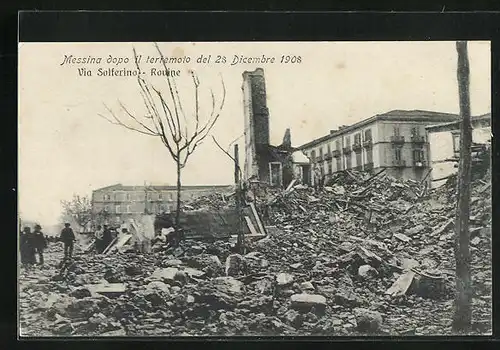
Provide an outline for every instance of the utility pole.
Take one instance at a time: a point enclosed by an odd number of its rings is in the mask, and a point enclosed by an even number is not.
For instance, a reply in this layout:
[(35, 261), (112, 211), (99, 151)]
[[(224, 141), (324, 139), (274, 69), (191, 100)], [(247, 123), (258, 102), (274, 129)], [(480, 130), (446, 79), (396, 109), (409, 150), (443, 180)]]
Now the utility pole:
[(235, 195), (236, 201), (236, 210), (238, 217), (238, 226), (237, 245), (240, 251), (240, 253), (245, 254), (244, 234), (242, 222), (242, 202), (243, 198), (242, 194), (240, 177), (239, 158), (239, 153), (238, 144), (234, 144), (234, 165), (235, 163), (234, 174), (236, 191)]
[(147, 188), (146, 181), (144, 181), (144, 185), (145, 201), (144, 214), (147, 214), (148, 212), (148, 208), (147, 203), (148, 199), (147, 192), (148, 194)]
[(458, 173), (457, 194), (458, 198), (455, 217), (455, 245), (454, 250), (456, 262), (456, 283), (455, 310), (452, 327), (454, 331), (464, 333), (471, 330), (472, 308), (472, 292), (470, 263), (471, 259), (469, 247), (470, 241), (469, 226), (470, 204), (471, 160), (472, 129), (470, 120), (469, 69), (469, 63), (467, 45), (467, 41), (456, 41), (456, 48), (458, 56), (457, 73), (457, 77), (459, 89), (459, 98), (461, 122), (460, 139), (460, 155)]

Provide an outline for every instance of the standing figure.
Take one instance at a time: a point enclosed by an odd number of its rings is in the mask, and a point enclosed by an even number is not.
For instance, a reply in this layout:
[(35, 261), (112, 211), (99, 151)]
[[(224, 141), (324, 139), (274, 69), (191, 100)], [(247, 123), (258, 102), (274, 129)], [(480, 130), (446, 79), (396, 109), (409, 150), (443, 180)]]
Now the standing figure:
[(104, 249), (103, 244), (103, 235), (104, 231), (101, 226), (102, 225), (98, 225), (95, 234), (96, 243), (95, 244), (96, 250), (98, 254), (101, 254)]
[(109, 225), (104, 225), (103, 240), (103, 251), (108, 247), (112, 240), (112, 234), (110, 228), (107, 226)]
[(320, 167), (319, 165), (316, 165), (314, 169), (314, 186), (317, 191), (320, 187), (321, 189), (321, 181), (322, 179)]
[(22, 264), (26, 267), (36, 263), (34, 243), (34, 236), (31, 231), (30, 227), (25, 227), (21, 235), (20, 239), (21, 259)]
[(41, 230), (42, 228), (41, 226), (37, 224), (34, 228), (34, 245), (35, 253), (38, 255), (39, 259), (39, 264), (42, 265), (44, 264), (43, 250), (45, 249), (46, 245), (45, 237)]
[(74, 243), (75, 240), (76, 242), (76, 238), (72, 229), (70, 226), (70, 223), (65, 223), (65, 227), (61, 232), (60, 239), (64, 244), (64, 258), (67, 259), (71, 259), (73, 251)]

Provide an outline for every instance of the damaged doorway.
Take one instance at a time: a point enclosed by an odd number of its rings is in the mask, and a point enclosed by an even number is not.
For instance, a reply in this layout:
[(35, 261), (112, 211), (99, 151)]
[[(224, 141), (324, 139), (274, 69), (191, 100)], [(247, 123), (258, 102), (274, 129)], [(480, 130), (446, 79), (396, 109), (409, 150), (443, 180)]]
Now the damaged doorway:
[(278, 162), (270, 162), (269, 164), (270, 178), (270, 185), (273, 186), (282, 186), (282, 164)]
[(309, 165), (302, 165), (302, 183), (307, 185), (311, 185), (311, 166)]

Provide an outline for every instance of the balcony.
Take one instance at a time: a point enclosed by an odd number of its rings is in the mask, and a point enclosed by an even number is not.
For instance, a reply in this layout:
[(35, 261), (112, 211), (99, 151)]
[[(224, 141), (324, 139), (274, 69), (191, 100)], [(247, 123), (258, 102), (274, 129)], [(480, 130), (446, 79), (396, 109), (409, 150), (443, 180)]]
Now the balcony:
[(340, 157), (340, 150), (333, 150), (332, 152), (332, 156), (336, 158)]
[(394, 167), (406, 167), (406, 161), (404, 160), (393, 160), (392, 164), (393, 164)]
[(332, 158), (332, 153), (330, 152), (331, 153), (327, 153), (325, 156), (325, 160), (331, 160)]
[(363, 143), (363, 147), (366, 148), (371, 148), (373, 144), (373, 143), (372, 139), (366, 139), (368, 140), (364, 140)]
[(417, 168), (422, 168), (426, 167), (426, 162), (423, 160), (414, 160), (413, 162), (413, 166)]
[(411, 138), (411, 142), (414, 143), (425, 143), (425, 137), (423, 136), (417, 135), (413, 135)]
[(362, 148), (362, 147), (361, 143), (354, 143), (352, 147), (353, 151), (358, 152), (360, 152)]
[(324, 160), (324, 156), (322, 155), (316, 157), (316, 162), (318, 163), (323, 161)]
[(397, 144), (404, 143), (405, 141), (405, 140), (404, 136), (394, 135), (392, 137), (391, 135), (390, 141), (391, 139), (391, 143), (395, 143)]
[(362, 171), (363, 170), (361, 165), (358, 166), (354, 167), (353, 166), (352, 170), (357, 171)]
[(348, 154), (352, 152), (350, 151), (352, 151), (350, 146), (347, 146), (342, 148), (344, 154)]

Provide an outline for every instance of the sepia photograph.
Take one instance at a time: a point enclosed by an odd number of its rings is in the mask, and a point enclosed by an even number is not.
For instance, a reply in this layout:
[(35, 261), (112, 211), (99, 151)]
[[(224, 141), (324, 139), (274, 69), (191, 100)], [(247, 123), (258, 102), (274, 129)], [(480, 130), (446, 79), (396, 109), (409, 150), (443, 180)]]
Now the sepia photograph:
[(18, 42), (18, 337), (161, 337), (316, 336), (332, 337), (492, 335), (491, 45), (489, 41), (282, 41), (276, 42)]

